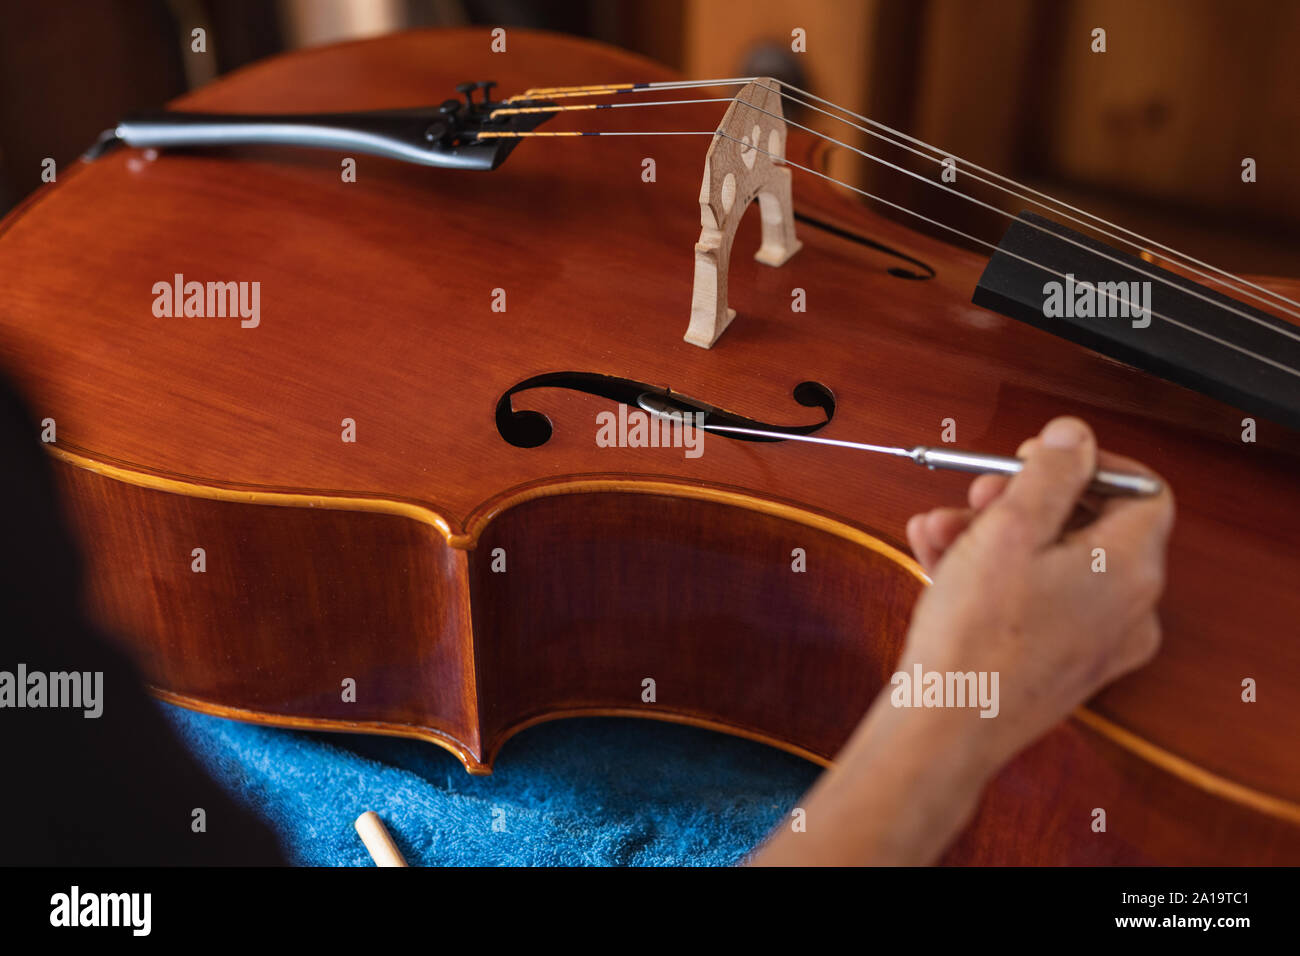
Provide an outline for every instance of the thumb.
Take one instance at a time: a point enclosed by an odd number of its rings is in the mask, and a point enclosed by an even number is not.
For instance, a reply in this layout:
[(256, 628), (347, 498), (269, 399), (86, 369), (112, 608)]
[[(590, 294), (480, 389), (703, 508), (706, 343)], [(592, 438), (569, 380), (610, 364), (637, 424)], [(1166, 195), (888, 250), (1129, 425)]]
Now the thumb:
[(1061, 417), (1052, 420), (1043, 428), (1038, 441), (1029, 444), (1022, 470), (1010, 480), (1005, 491), (989, 509), (990, 513), (999, 512), (1003, 520), (1013, 520), (1026, 526), (1031, 546), (1040, 548), (1058, 539), (1077, 502), (1089, 484), (1095, 472), (1097, 451), (1095, 437), (1087, 424), (1078, 418)]

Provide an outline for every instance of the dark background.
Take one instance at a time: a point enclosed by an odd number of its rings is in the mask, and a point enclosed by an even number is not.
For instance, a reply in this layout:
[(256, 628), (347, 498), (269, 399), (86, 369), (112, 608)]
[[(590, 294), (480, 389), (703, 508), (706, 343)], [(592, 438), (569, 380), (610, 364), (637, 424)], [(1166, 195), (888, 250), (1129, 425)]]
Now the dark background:
[[(413, 27), (446, 25), (527, 26), (585, 35), (644, 53), (696, 78), (775, 73), (842, 104), (1233, 271), (1300, 275), (1300, 181), (1294, 172), (1300, 149), (1300, 4), (1282, 0), (591, 0), (63, 0), (57, 3), (8, 3), (0, 14), (0, 211), (7, 210), (38, 186), (42, 158), (68, 163), (126, 112), (152, 108), (245, 63), (289, 49)], [(838, 175), (994, 241), (1005, 224), (846, 152), (833, 168)], [(188, 36), (196, 25), (207, 30), (208, 53), (191, 53)], [(1249, 155), (1259, 163), (1258, 183), (1241, 183), (1241, 160)], [(797, 26), (808, 32), (807, 54), (790, 52), (790, 31)], [(1092, 28), (1107, 29), (1108, 52), (1090, 51)], [(429, 90), (430, 103), (446, 98), (447, 90)]]

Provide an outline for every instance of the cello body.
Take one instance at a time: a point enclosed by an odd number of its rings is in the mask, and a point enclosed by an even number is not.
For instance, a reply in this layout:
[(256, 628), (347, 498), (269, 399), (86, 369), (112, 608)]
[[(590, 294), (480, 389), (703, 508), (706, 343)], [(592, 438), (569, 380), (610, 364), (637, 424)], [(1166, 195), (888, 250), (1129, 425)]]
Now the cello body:
[[(513, 395), (514, 408), (544, 413), (554, 432), (535, 448), (510, 444), (497, 424), (500, 397), (531, 377), (560, 371), (612, 376), (663, 388), (769, 423), (807, 424), (815, 414), (794, 398), (801, 382), (818, 382), (835, 396), (834, 436), (908, 446), (934, 438), (950, 418), (963, 445), (1008, 453), (1057, 413), (1087, 418), (1107, 448), (1143, 460), (1169, 479), (1178, 501), (1158, 655), (1020, 755), (995, 778), (949, 863), (1300, 863), (1300, 552), (1300, 444), (1291, 430), (1261, 421), (1257, 443), (1242, 444), (1240, 411), (969, 303), (984, 260), (887, 220), (816, 178), (794, 174), (800, 252), (777, 269), (748, 258), (759, 245), (757, 212), (742, 223), (729, 275), (737, 319), (711, 350), (686, 344), (703, 143), (697, 136), (528, 141), (491, 174), (432, 170), (364, 156), (344, 182), (338, 154), (265, 147), (153, 154), (125, 148), (58, 176), (0, 225), (0, 270), (9, 280), (0, 313), (0, 359), (58, 435), (48, 445), (85, 558), (92, 616), (128, 646), (160, 698), (205, 712), (273, 725), (406, 735), (447, 747), (473, 772), (486, 772), (510, 735), (557, 716), (612, 714), (678, 721), (750, 737), (827, 764), (890, 677), (926, 576), (902, 543), (909, 515), (963, 495), (966, 479), (787, 443), (755, 444), (708, 437), (698, 458), (671, 447), (601, 447), (597, 417), (619, 405), (577, 388), (539, 387)], [(479, 31), (418, 32), (290, 54), (234, 73), (176, 103), (180, 110), (310, 112), (418, 105), (468, 77), (490, 74), (506, 92), (555, 84), (673, 79), (662, 66), (585, 41), (512, 30), (509, 55), (494, 56)], [(155, 315), (156, 285), (184, 281), (259, 284), (257, 324), (232, 316)], [(601, 113), (603, 129), (706, 129), (716, 124), (716, 106)], [(822, 169), (825, 147), (792, 130), (790, 160)], [(1300, 280), (1267, 279), (1269, 287), (1296, 296)], [(1244, 679), (1258, 682), (1258, 702), (1242, 702)], [(793, 289), (804, 290), (807, 313), (791, 312)], [(1094, 808), (1106, 809), (1106, 832), (1091, 830)], [(655, 182), (641, 180), (644, 158), (655, 159)]]

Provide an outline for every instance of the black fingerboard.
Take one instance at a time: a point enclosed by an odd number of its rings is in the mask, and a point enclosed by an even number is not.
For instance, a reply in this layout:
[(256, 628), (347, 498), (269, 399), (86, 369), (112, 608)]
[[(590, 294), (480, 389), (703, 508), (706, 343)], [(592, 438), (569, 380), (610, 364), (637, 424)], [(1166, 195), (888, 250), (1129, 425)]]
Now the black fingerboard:
[[(1193, 282), (1030, 212), (1023, 212), (1008, 230), (979, 280), (972, 302), (1252, 413), (1300, 430), (1300, 339), (1299, 327), (1216, 291), (1215, 285)], [(1047, 317), (1045, 283), (1063, 283), (1065, 274), (1087, 283), (1150, 282), (1150, 325), (1136, 329), (1129, 317)], [(1243, 349), (1297, 371), (1295, 375), (1236, 349)], [(1228, 306), (1258, 320), (1254, 321), (1219, 307)]]

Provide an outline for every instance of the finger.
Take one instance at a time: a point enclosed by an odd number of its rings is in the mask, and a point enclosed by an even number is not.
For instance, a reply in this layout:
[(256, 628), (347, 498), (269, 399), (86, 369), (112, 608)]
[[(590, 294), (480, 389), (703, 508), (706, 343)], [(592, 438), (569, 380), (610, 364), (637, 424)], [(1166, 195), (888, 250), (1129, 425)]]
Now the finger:
[(1008, 476), (990, 473), (979, 476), (973, 480), (968, 490), (968, 501), (972, 509), (976, 511), (982, 511), (995, 501), (1004, 491), (1010, 480)]
[[(1092, 523), (1100, 512), (1104, 496), (1100, 496), (1090, 492), (1085, 492), (1078, 502), (1074, 511), (1066, 522), (1065, 529), (1067, 533), (1087, 526)], [(1021, 443), (1016, 452), (1016, 457), (1025, 458), (1034, 452), (1041, 444), (1041, 438), (1035, 435)], [(1098, 456), (1106, 454), (1098, 449)]]
[(1150, 544), (1162, 552), (1167, 538), (1172, 528), (1175, 515), (1173, 495), (1168, 482), (1148, 466), (1136, 460), (1103, 450), (1098, 456), (1098, 467), (1114, 471), (1142, 474), (1160, 481), (1161, 490), (1157, 495), (1149, 496), (1121, 495), (1097, 496), (1099, 519), (1081, 533), (1091, 540), (1117, 536), (1122, 540), (1128, 540), (1127, 535), (1154, 535)]
[(1038, 447), (1040, 440), (1039, 436), (1032, 436), (1021, 443), (1016, 452), (1015, 457), (1022, 458), (1027, 458), (1034, 448)]
[(1166, 559), (1166, 551), (1175, 516), (1174, 500), (1166, 482), (1162, 484), (1162, 492), (1153, 496), (1128, 496), (1120, 500), (1106, 502), (1098, 519), (1076, 533), (1089, 549), (1104, 549), (1108, 555), (1109, 569), (1131, 577), (1136, 586), (1145, 589), (1162, 586)]
[[(1098, 458), (1098, 469), (1104, 469), (1115, 472), (1139, 474), (1159, 480), (1163, 489), (1167, 483), (1152, 469), (1144, 463), (1128, 457), (1111, 452), (1101, 451)], [(1122, 503), (1123, 501), (1135, 497), (1128, 495), (1103, 495), (1098, 497), (1101, 510), (1105, 511), (1109, 505)]]
[[(1103, 469), (1142, 474), (1153, 477), (1159, 477), (1150, 467), (1134, 459), (1103, 449), (1097, 449), (1097, 469)], [(1034, 436), (1021, 443), (1014, 457), (1025, 458), (1041, 445), (1041, 436)]]
[[(1076, 539), (1070, 546), (1087, 552), (1074, 557), (1078, 561), (1103, 559), (1106, 578), (1119, 605), (1134, 610), (1140, 618), (1154, 617), (1167, 580), (1167, 547), (1174, 520), (1174, 501), (1167, 485), (1162, 482), (1162, 491), (1158, 495), (1106, 503), (1104, 513), (1095, 523), (1071, 536)], [(1146, 662), (1144, 658), (1122, 668), (1127, 670)], [(1159, 634), (1157, 621), (1154, 641), (1158, 644)]]
[(1096, 466), (1096, 443), (1090, 428), (1080, 418), (1062, 417), (1050, 421), (1040, 434), (1038, 442), (1029, 448), (1021, 471), (1012, 477), (1004, 492), (988, 510), (990, 516), (997, 514), (1000, 526), (1024, 536), (1029, 548), (1039, 548), (1059, 538), (1066, 522), (1089, 483)]
[[(1087, 526), (1113, 506), (1121, 504), (1132, 495), (1097, 493), (1089, 489), (1079, 501), (1079, 511), (1069, 525), (1073, 532)], [(1162, 482), (1159, 475), (1143, 463), (1100, 448), (1097, 453), (1097, 469), (1120, 473), (1139, 474), (1154, 478)]]
[(1108, 450), (1100, 449), (1098, 453), (1098, 468), (1103, 468), (1109, 470), (1131, 472), (1153, 477), (1159, 477), (1157, 473), (1144, 463), (1132, 458)]
[(933, 569), (956, 540), (970, 524), (975, 514), (967, 509), (940, 508), (911, 517), (907, 526), (907, 536), (915, 556), (927, 570)]
[[(1089, 491), (1078, 501), (1078, 512), (1072, 516), (1069, 527), (1073, 528), (1087, 525), (1101, 512), (1106, 501), (1112, 500), (1117, 496), (1100, 494)], [(1155, 477), (1154, 472), (1140, 463), (1113, 453), (1098, 449), (1098, 470), (1103, 469), (1144, 474)], [(1037, 435), (1021, 443), (1016, 453), (1016, 457), (1024, 459), (1040, 446), (1041, 440)]]
[(974, 518), (974, 512), (969, 509), (951, 508), (938, 508), (927, 513), (924, 517), (923, 532), (930, 545), (940, 556), (947, 551), (962, 533), (967, 529)]
[(931, 545), (925, 530), (925, 513), (914, 515), (909, 519), (906, 528), (906, 534), (910, 548), (917, 560), (927, 572), (932, 571), (938, 562), (939, 554)]

